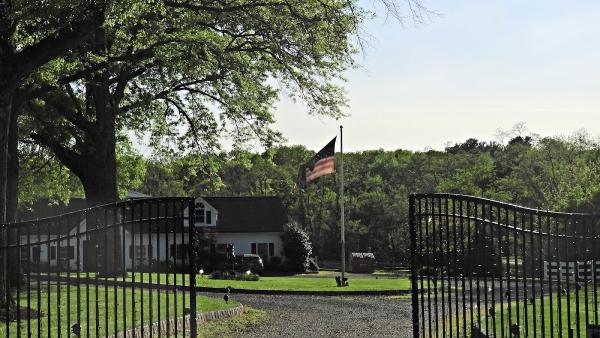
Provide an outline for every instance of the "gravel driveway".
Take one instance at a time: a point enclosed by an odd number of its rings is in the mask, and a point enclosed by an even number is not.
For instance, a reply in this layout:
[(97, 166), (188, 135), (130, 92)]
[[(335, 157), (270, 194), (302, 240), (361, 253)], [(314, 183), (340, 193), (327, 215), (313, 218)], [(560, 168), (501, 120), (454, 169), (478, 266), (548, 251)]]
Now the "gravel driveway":
[(357, 297), (308, 296), (263, 295), (234, 294), (232, 297), (243, 304), (256, 308), (267, 310), (270, 318), (260, 326), (250, 328), (243, 335), (249, 337), (407, 337), (411, 336), (411, 310), (410, 299), (394, 299), (386, 297), (355, 296)]

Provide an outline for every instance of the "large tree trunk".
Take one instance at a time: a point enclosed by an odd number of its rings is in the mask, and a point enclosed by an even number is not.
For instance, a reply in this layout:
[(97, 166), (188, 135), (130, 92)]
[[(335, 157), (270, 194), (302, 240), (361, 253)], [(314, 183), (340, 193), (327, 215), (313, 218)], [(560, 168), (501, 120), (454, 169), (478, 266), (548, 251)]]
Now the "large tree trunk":
[[(5, 83), (0, 83), (0, 224), (5, 224), (7, 221), (7, 196), (8, 178), (7, 174), (8, 162), (8, 148), (10, 121), (12, 97), (12, 90), (7, 88)], [(0, 253), (0, 308), (5, 309), (7, 303), (11, 303), (10, 294), (5, 291), (10, 287), (7, 284), (9, 275), (8, 268), (8, 252), (3, 249)], [(8, 234), (5, 230), (0, 233), (0, 245), (5, 247), (8, 243)], [(2, 313), (2, 319), (6, 319), (11, 317), (11, 313)], [(0, 62), (0, 68), (4, 65)], [(5, 297), (8, 293), (9, 297)]]
[[(89, 206), (95, 206), (118, 201), (116, 170), (116, 159), (114, 134), (108, 134), (96, 139), (94, 150), (87, 158), (83, 172), (80, 178), (83, 185), (87, 201)], [(114, 277), (126, 274), (122, 253), (122, 227), (111, 227), (93, 234), (92, 240), (98, 250), (95, 255), (97, 272), (103, 275)], [(114, 220), (118, 221), (123, 219), (120, 209), (109, 207), (99, 209), (95, 212), (88, 215), (86, 222), (88, 230), (97, 226), (101, 228), (112, 225)]]
[[(15, 174), (15, 163), (13, 163), (15, 152), (12, 148), (17, 146), (12, 141), (11, 137), (16, 131), (16, 117), (14, 117), (13, 101), (14, 89), (8, 82), (4, 81), (0, 85), (0, 224), (5, 224), (14, 221), (16, 207), (14, 205), (16, 197), (12, 195), (17, 185)], [(11, 264), (10, 257), (16, 257), (17, 252), (10, 252), (7, 250), (0, 250), (0, 308), (4, 309), (8, 308), (9, 312), (4, 311), (0, 316), (3, 319), (10, 319), (14, 318), (15, 303), (9, 290), (17, 285), (20, 279), (21, 274), (17, 269), (17, 264)], [(16, 243), (16, 239), (15, 232), (8, 229), (0, 233), (0, 246), (5, 246), (11, 243)], [(0, 69), (3, 64), (0, 60)], [(2, 72), (0, 72), (0, 78), (2, 78)]]
[(18, 145), (18, 100), (15, 100), (12, 107), (12, 113), (9, 131), (8, 149), (7, 180), (7, 222), (13, 222), (17, 220), (18, 212), (18, 204), (19, 190), (18, 186), (19, 178), (19, 168)]
[[(18, 113), (18, 100), (14, 98), (12, 106), (12, 112), (10, 120), (9, 132), (7, 164), (7, 189), (6, 193), (7, 199), (6, 219), (8, 223), (15, 222), (17, 217), (18, 197), (18, 178), (19, 172), (18, 149), (18, 127), (17, 123)], [(10, 287), (16, 286), (20, 281), (24, 271), (19, 270), (19, 265), (15, 264), (9, 264), (8, 269)], [(18, 240), (16, 231), (10, 231), (8, 235), (8, 243), (17, 244)], [(12, 257), (19, 257), (18, 249), (12, 249), (10, 255)]]
[(115, 150), (116, 144), (114, 135), (103, 133), (98, 139), (94, 140), (92, 148), (94, 151), (86, 156), (86, 163), (84, 163), (82, 173), (80, 177), (84, 190), (87, 202), (89, 206), (94, 206), (114, 202), (118, 200), (117, 180), (116, 169), (116, 154)]
[[(16, 87), (16, 81), (13, 76), (15, 48), (12, 39), (14, 28), (12, 17), (13, 9), (10, 2), (2, 1), (0, 5), (0, 225), (12, 220), (13, 214), (9, 215), (9, 155), (10, 133), (12, 124), (13, 100)], [(18, 278), (19, 274), (14, 271), (15, 265), (9, 263), (9, 258), (13, 254), (4, 249), (0, 253), (0, 308), (9, 310), (1, 314), (2, 319), (13, 319), (15, 303), (10, 292), (11, 287)], [(12, 239), (9, 230), (0, 232), (0, 246), (7, 246)]]
[[(8, 196), (9, 178), (8, 174), (9, 152), (9, 144), (11, 124), (11, 118), (13, 111), (12, 106), (15, 86), (11, 83), (11, 75), (8, 70), (11, 66), (9, 61), (14, 51), (10, 42), (9, 35), (10, 33), (3, 21), (0, 28), (0, 224), (4, 224), (9, 221), (8, 214)], [(5, 249), (0, 252), (0, 308), (5, 309), (9, 303), (9, 309), (13, 309), (14, 303), (9, 292), (11, 280), (8, 278), (13, 274), (11, 270), (12, 264), (9, 264), (9, 260), (10, 253)], [(5, 246), (9, 244), (9, 231), (2, 231), (0, 234), (0, 246)], [(2, 313), (2, 319), (12, 318), (13, 314), (11, 310), (9, 313)], [(6, 19), (6, 9), (2, 5), (0, 19)]]
[[(17, 52), (13, 40), (16, 27), (13, 2), (0, 0), (0, 224), (13, 220), (16, 215), (16, 207), (18, 191), (18, 172), (17, 147), (15, 141), (11, 136), (16, 137), (16, 121), (13, 117), (13, 98), (21, 80), (33, 72), (39, 67), (76, 45), (103, 23), (105, 4), (101, 2), (89, 8), (93, 10), (91, 15), (69, 24), (31, 46)], [(10, 293), (5, 290), (11, 286), (4, 284), (8, 280), (7, 275), (17, 279), (19, 274), (8, 270), (14, 268), (14, 264), (7, 264), (8, 251), (1, 251), (0, 256), (0, 306), (4, 309), (4, 305), (8, 302), (12, 303)], [(12, 236), (3, 231), (0, 235), (0, 245), (7, 245)], [(11, 314), (5, 313), (0, 315), (7, 319)]]
[(10, 19), (12, 10), (11, 5), (0, 1), (0, 223), (6, 223), (7, 219), (7, 213), (8, 161), (8, 156), (9, 132), (11, 123), (12, 104), (14, 93), (16, 87), (12, 78), (13, 76), (11, 69), (15, 66), (11, 63), (15, 52), (11, 39), (13, 32), (12, 23)]
[[(115, 202), (119, 199), (117, 185), (116, 138), (116, 117), (109, 100), (110, 91), (106, 81), (100, 81), (100, 85), (87, 86), (93, 95), (87, 97), (93, 101), (96, 118), (96, 124), (92, 135), (86, 139), (85, 163), (82, 164), (80, 177), (89, 207)], [(122, 227), (112, 227), (106, 230), (98, 232), (94, 240), (99, 251), (96, 256), (98, 272), (108, 276), (121, 276), (126, 273), (122, 250)], [(106, 208), (107, 212), (95, 215), (93, 220), (88, 217), (87, 224), (94, 224), (100, 219), (103, 224), (96, 224), (100, 227), (112, 224), (113, 219), (123, 219), (120, 211), (113, 208)]]
[(0, 223), (7, 223), (7, 205), (8, 203), (7, 196), (8, 178), (9, 134), (12, 110), (12, 89), (2, 86), (5, 84), (0, 83)]

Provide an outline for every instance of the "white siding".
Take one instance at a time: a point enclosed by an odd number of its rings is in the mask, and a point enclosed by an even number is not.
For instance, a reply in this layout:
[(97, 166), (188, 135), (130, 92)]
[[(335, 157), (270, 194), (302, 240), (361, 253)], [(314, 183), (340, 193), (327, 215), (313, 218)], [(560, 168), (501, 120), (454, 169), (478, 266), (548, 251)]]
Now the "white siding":
[(274, 243), (274, 256), (283, 256), (282, 249), (281, 232), (257, 232), (255, 233), (217, 233), (215, 236), (215, 244), (234, 244), (235, 255), (242, 254), (251, 254), (251, 243)]
[[(170, 244), (188, 244), (188, 234), (185, 226), (185, 233), (169, 233), (167, 241), (167, 234), (138, 234), (135, 238), (136, 246), (141, 245), (145, 247), (144, 257), (136, 257), (136, 266), (147, 265), (153, 260), (161, 262), (173, 262), (179, 264), (186, 261), (179, 259), (175, 260), (170, 254)], [(263, 232), (249, 233), (215, 233), (215, 245), (222, 244), (234, 244), (236, 254), (252, 254), (252, 243), (273, 243), (273, 256), (283, 256), (282, 251), (281, 232)], [(79, 270), (83, 272), (84, 264), (84, 240), (88, 240), (86, 235), (80, 235), (78, 242), (76, 234), (86, 232), (86, 224), (84, 219), (77, 227), (72, 229), (69, 234), (72, 238), (61, 240), (60, 247), (74, 246), (75, 250), (74, 258), (60, 260), (65, 268), (67, 263), (70, 270), (78, 270), (77, 259), (79, 255)], [(56, 267), (59, 263), (59, 251), (56, 242), (52, 242), (50, 246), (56, 247), (56, 255), (54, 259), (50, 259), (50, 253), (49, 244), (45, 243), (40, 246), (40, 263), (47, 264), (51, 267)], [(131, 270), (133, 266), (133, 261), (130, 255), (130, 246), (132, 242), (131, 235), (127, 229), (124, 237), (125, 250), (124, 254), (126, 270)], [(204, 203), (205, 209), (212, 211), (211, 224), (196, 223), (195, 226), (215, 226), (218, 218), (218, 211), (203, 199), (199, 198), (196, 201)], [(38, 238), (37, 234), (32, 234), (29, 239), (30, 244), (30, 257), (33, 257), (33, 251), (34, 243), (48, 240), (48, 236), (43, 234)], [(20, 243), (27, 244), (27, 236), (21, 236)], [(148, 244), (152, 246), (152, 254), (150, 259)], [(187, 208), (184, 212), (187, 216)], [(58, 237), (54, 235), (50, 239)]]
[[(68, 266), (70, 270), (77, 270), (77, 259), (78, 255), (77, 250), (77, 230), (81, 233), (86, 231), (85, 221), (82, 221), (79, 226), (79, 231), (76, 226), (69, 233), (70, 237), (59, 242), (55, 241), (39, 245), (40, 249), (40, 263), (47, 264), (49, 259), (49, 267), (56, 267), (60, 261), (64, 268)], [(29, 237), (25, 236), (21, 236), (20, 240), (20, 244), (25, 245), (29, 244), (30, 257), (33, 258), (33, 248), (39, 246), (35, 244), (58, 238), (59, 236), (55, 235), (49, 235), (40, 234), (39, 239), (36, 233), (32, 233)], [(74, 248), (74, 258), (68, 258), (68, 248), (67, 250), (66, 257), (60, 257), (59, 252), (59, 247), (64, 248), (71, 246)], [(79, 235), (79, 253), (80, 265), (83, 266), (83, 241), (87, 239), (86, 235)], [(49, 247), (55, 247), (55, 258), (51, 257)], [(22, 256), (21, 256), (22, 261), (27, 258)]]
[[(150, 264), (150, 259), (148, 249), (148, 245), (152, 245), (152, 259), (161, 262), (168, 262), (170, 261), (179, 264), (187, 262), (187, 257), (185, 260), (179, 259), (175, 260), (170, 254), (170, 245), (173, 244), (177, 245), (188, 244), (188, 233), (176, 233), (178, 234), (170, 233), (168, 235), (164, 233), (158, 234), (154, 233), (152, 234), (139, 234), (135, 235), (135, 247), (142, 245), (145, 247), (145, 253), (144, 257), (136, 257), (136, 266), (140, 266), (140, 264)], [(131, 270), (133, 261), (130, 255), (130, 247), (132, 243), (130, 234), (126, 232), (125, 241), (125, 260), (126, 269)]]

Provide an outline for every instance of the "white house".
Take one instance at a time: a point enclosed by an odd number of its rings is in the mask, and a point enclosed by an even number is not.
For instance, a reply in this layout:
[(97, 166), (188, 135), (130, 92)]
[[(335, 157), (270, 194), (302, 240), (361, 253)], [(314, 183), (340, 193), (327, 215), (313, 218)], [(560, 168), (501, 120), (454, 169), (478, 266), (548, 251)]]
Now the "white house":
[[(91, 218), (82, 213), (72, 213), (59, 220), (52, 219), (45, 225), (40, 226), (43, 230), (38, 233), (30, 231), (26, 235), (23, 230), (20, 235), (20, 244), (24, 245), (20, 256), (22, 261), (40, 265), (45, 268), (55, 268), (59, 266), (61, 270), (82, 271), (97, 271), (104, 265), (110, 266), (112, 258), (122, 260), (127, 270), (154, 269), (161, 264), (169, 266), (185, 265), (189, 263), (188, 250), (188, 208), (181, 204), (163, 204), (154, 199), (146, 199), (142, 196), (135, 196), (136, 201), (130, 209), (114, 209), (114, 214), (104, 212)], [(212, 243), (208, 249), (213, 253), (224, 253), (229, 244), (233, 244), (236, 254), (254, 253), (259, 255), (266, 261), (275, 256), (282, 256), (282, 245), (280, 237), (287, 219), (286, 211), (278, 197), (199, 197), (195, 199), (194, 226), (202, 229), (201, 233)], [(28, 216), (35, 218), (42, 218), (65, 212), (65, 207), (50, 207), (46, 206)], [(108, 226), (112, 231), (94, 231), (95, 225), (88, 232), (87, 225), (89, 221), (101, 228)], [(75, 209), (82, 201), (77, 201), (69, 209)], [(114, 255), (107, 257), (103, 253), (112, 251)]]
[[(266, 261), (275, 256), (282, 257), (282, 246), (281, 235), (287, 220), (287, 213), (279, 197), (198, 197), (196, 201), (196, 220), (204, 220), (204, 224), (197, 225), (214, 226), (214, 246), (213, 251), (224, 253), (228, 244), (233, 244), (236, 254), (257, 254)], [(202, 218), (202, 208), (206, 217)]]

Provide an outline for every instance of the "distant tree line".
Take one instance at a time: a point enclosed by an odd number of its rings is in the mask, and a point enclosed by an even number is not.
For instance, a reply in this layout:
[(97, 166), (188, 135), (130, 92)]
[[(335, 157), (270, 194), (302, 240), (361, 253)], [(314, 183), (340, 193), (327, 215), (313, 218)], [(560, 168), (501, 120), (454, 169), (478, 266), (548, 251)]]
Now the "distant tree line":
[[(346, 240), (349, 251), (374, 251), (379, 260), (403, 264), (409, 257), (407, 233), (408, 194), (412, 192), (445, 192), (475, 195), (532, 207), (561, 211), (600, 212), (600, 143), (582, 132), (566, 137), (541, 137), (533, 135), (513, 135), (504, 142), (496, 141), (489, 142), (472, 139), (446, 147), (443, 151), (371, 150), (345, 154), (346, 218)], [(121, 146), (117, 150), (119, 190), (123, 195), (129, 187), (154, 196), (251, 196), (276, 195), (282, 198), (292, 220), (297, 222), (310, 234), (314, 255), (320, 258), (337, 258), (339, 251), (338, 175), (325, 176), (309, 187), (305, 194), (306, 210), (302, 209), (299, 192), (296, 186), (298, 167), (315, 153), (302, 146), (285, 146), (273, 147), (261, 153), (239, 150), (209, 155), (193, 155), (179, 156), (168, 153), (156, 153), (147, 159), (134, 152), (131, 147)], [(51, 158), (42, 160), (37, 155), (26, 161), (21, 178), (21, 202), (24, 206), (42, 196), (65, 201), (82, 193), (79, 183), (63, 166)]]

